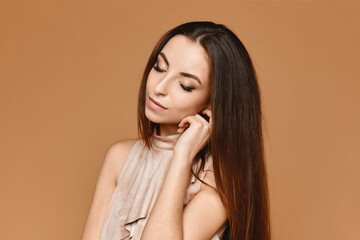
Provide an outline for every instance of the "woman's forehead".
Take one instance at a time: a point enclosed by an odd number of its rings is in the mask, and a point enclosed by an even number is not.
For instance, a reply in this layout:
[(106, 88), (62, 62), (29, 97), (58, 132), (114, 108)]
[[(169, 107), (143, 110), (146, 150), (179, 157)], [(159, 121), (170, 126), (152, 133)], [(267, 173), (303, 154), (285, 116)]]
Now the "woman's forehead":
[(175, 71), (184, 72), (198, 76), (202, 81), (206, 81), (208, 77), (210, 66), (207, 54), (203, 47), (199, 44), (193, 41), (187, 37), (182, 35), (177, 35), (172, 38), (167, 43), (162, 50), (159, 59), (163, 59), (166, 65), (170, 68), (174, 68)]

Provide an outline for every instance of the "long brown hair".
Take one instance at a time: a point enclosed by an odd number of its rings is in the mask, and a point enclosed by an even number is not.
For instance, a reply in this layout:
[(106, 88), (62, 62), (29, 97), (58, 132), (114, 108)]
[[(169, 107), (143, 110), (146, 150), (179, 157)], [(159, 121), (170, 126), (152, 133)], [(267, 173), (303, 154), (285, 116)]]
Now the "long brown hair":
[(165, 45), (173, 36), (181, 34), (198, 43), (205, 49), (211, 61), (210, 72), (213, 127), (209, 143), (196, 155), (201, 162), (201, 168), (203, 168), (205, 160), (204, 156), (206, 152), (212, 153), (214, 174), (218, 193), (227, 211), (228, 217), (227, 227), (222, 239), (245, 240), (271, 240), (270, 225), (269, 202), (262, 130), (262, 116), (260, 92), (256, 74), (250, 56), (239, 38), (228, 28), (224, 25), (206, 21), (201, 22), (190, 22), (182, 24), (166, 32), (157, 43), (150, 56), (143, 75), (138, 98), (138, 132), (140, 137), (145, 143), (147, 147), (151, 147), (150, 138), (154, 131), (158, 129), (159, 125), (148, 120), (145, 115), (146, 85), (148, 75), (155, 63), (158, 55)]

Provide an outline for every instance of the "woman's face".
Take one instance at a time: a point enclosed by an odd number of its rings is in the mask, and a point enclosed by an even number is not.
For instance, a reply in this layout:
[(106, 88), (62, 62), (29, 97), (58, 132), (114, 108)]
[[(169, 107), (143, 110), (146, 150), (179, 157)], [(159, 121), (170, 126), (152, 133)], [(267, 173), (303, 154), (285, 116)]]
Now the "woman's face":
[[(197, 114), (208, 106), (210, 94), (210, 84), (209, 75), (210, 67), (205, 50), (200, 45), (195, 43), (183, 35), (177, 35), (170, 39), (159, 54), (155, 64), (148, 76), (146, 87), (146, 101), (145, 114), (148, 119), (154, 123), (167, 124), (178, 124), (181, 120), (187, 116)], [(157, 105), (154, 101), (163, 106)]]

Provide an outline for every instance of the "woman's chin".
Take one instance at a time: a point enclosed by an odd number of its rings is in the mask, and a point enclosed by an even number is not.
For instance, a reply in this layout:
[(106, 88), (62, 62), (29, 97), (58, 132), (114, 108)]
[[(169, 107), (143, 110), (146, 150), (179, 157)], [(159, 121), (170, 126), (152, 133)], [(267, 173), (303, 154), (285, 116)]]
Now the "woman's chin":
[(154, 123), (168, 125), (178, 125), (185, 116), (184, 117), (178, 116), (172, 118), (168, 118), (170, 117), (169, 114), (163, 115), (159, 116), (161, 115), (156, 114), (149, 110), (145, 109), (145, 115), (148, 120)]
[(154, 116), (150, 114), (145, 114), (146, 118), (151, 122), (154, 123), (159, 124), (163, 123), (162, 119), (159, 117)]

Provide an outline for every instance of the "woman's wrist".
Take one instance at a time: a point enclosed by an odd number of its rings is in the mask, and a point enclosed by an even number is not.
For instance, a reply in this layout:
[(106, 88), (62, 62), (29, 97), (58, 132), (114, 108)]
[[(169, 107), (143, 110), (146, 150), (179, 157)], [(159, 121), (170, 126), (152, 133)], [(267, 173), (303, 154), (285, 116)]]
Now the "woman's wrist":
[(180, 165), (180, 167), (184, 167), (187, 168), (191, 167), (193, 158), (191, 154), (187, 152), (180, 152), (174, 151), (173, 153), (172, 162), (174, 162), (176, 164)]

